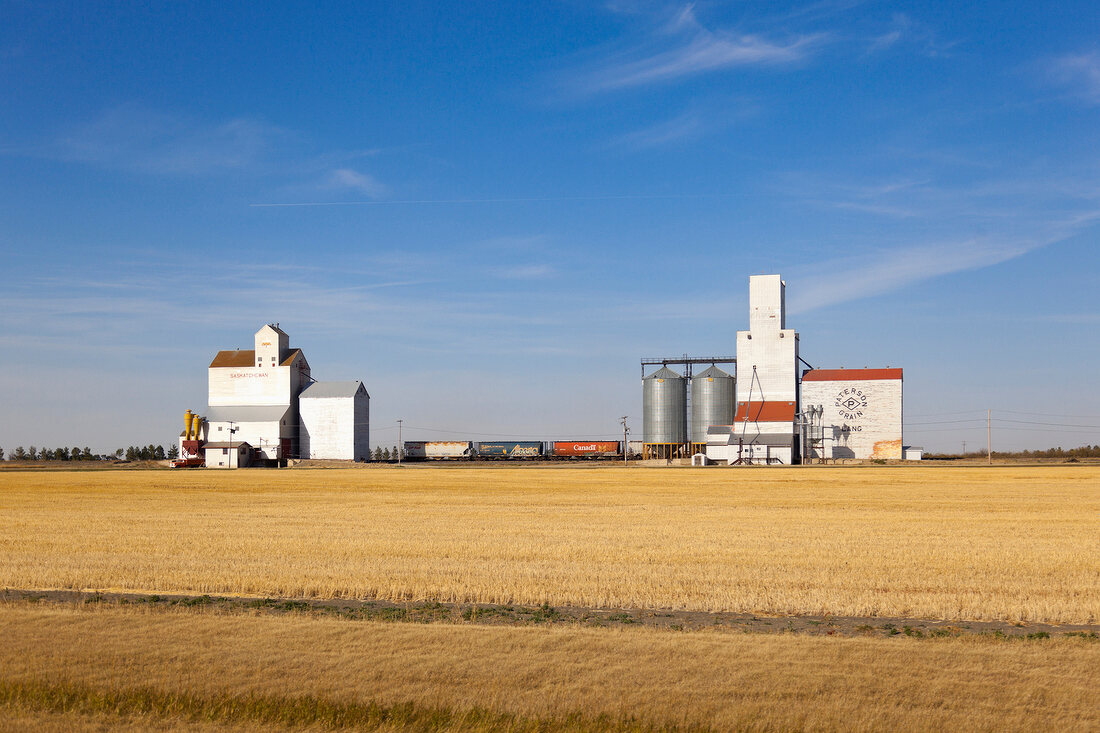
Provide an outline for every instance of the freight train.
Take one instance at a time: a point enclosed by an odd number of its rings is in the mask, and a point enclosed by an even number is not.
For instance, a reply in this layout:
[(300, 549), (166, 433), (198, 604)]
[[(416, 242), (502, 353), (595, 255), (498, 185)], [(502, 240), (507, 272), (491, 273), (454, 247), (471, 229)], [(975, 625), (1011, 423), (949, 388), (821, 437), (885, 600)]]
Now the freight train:
[(623, 444), (618, 441), (504, 441), (482, 442), (460, 441), (404, 441), (404, 456), (406, 460), (484, 460), (611, 459), (623, 457)]

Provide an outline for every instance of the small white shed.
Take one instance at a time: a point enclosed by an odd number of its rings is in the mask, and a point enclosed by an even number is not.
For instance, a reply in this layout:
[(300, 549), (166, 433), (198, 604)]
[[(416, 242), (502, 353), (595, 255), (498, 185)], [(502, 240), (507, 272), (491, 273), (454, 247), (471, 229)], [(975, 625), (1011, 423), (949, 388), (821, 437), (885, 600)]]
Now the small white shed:
[(247, 467), (251, 464), (252, 448), (248, 442), (223, 441), (206, 443), (203, 447), (205, 458), (205, 464), (207, 468), (240, 468)]

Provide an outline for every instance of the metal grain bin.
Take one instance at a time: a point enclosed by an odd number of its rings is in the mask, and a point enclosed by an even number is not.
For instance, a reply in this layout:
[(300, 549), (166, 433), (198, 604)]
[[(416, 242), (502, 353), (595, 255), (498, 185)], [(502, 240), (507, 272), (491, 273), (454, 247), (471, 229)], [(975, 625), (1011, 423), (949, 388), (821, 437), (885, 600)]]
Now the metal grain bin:
[(660, 443), (681, 444), (685, 442), (687, 436), (686, 403), (686, 380), (679, 374), (665, 366), (643, 379), (643, 439), (645, 443)]
[(714, 365), (694, 376), (691, 381), (691, 439), (696, 442), (706, 442), (707, 428), (714, 425), (729, 425), (733, 423), (735, 415), (735, 377)]

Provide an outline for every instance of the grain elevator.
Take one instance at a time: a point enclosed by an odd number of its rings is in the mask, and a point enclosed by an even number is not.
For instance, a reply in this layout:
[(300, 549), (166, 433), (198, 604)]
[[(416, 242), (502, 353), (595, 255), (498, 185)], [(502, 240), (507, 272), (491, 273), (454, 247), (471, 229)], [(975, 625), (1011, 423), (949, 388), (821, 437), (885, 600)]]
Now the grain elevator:
[[(902, 369), (814, 369), (801, 357), (799, 333), (787, 325), (786, 284), (778, 274), (749, 276), (749, 329), (736, 332), (736, 355), (731, 357), (674, 357), (642, 360), (643, 394), (643, 457), (671, 459), (703, 454), (706, 462), (730, 465), (785, 465), (814, 460), (902, 458)], [(710, 363), (710, 367), (693, 376), (692, 365)], [(716, 365), (732, 365), (732, 374)], [(661, 367), (647, 375), (646, 366)]]
[(311, 368), (301, 349), (290, 347), (289, 336), (275, 324), (267, 324), (255, 333), (253, 350), (220, 350), (208, 366), (208, 405), (199, 437), (190, 419), (180, 442), (181, 457), (186, 460), (205, 459), (205, 467), (228, 468), (255, 465), (284, 465), (291, 459), (369, 460), (369, 395), (361, 382), (320, 382), (312, 378)]

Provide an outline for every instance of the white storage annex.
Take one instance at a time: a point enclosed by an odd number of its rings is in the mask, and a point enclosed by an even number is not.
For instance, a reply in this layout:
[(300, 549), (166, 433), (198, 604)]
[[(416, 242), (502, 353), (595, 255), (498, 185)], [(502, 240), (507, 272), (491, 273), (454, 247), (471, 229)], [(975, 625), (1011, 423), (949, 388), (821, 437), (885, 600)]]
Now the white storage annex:
[(903, 456), (903, 371), (899, 368), (864, 369), (818, 369), (806, 371), (802, 379), (802, 404), (806, 407), (814, 406), (822, 409), (825, 456), (814, 455), (810, 457), (901, 460)]
[(327, 459), (365, 461), (370, 460), (369, 437), (369, 394), (361, 381), (326, 381), (312, 383), (301, 392), (298, 399), (300, 423), (299, 436), (301, 457), (308, 459)]

